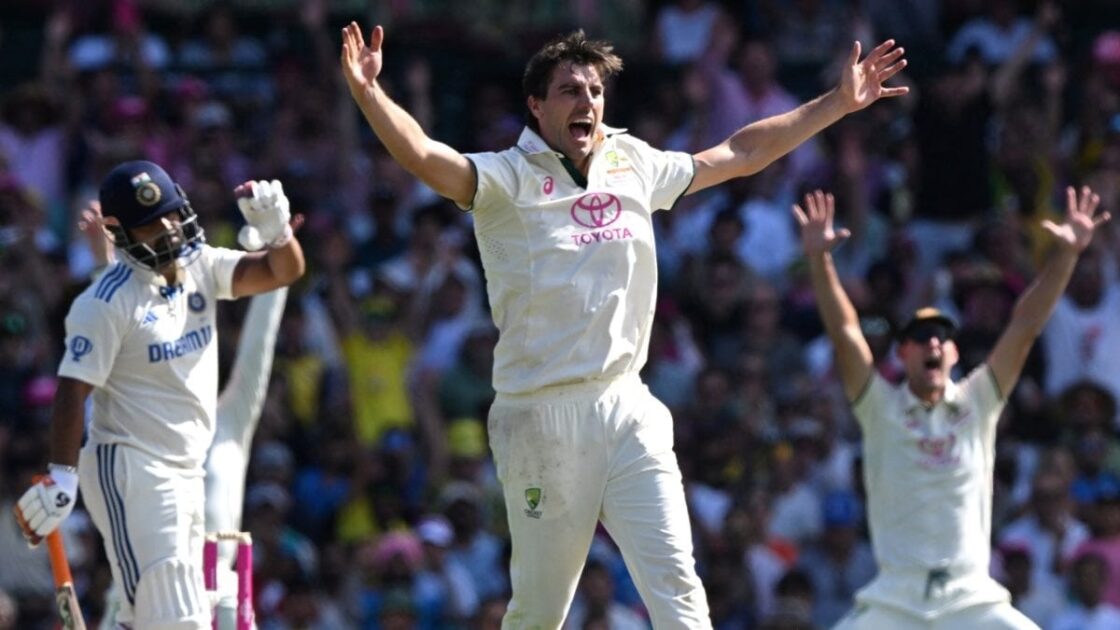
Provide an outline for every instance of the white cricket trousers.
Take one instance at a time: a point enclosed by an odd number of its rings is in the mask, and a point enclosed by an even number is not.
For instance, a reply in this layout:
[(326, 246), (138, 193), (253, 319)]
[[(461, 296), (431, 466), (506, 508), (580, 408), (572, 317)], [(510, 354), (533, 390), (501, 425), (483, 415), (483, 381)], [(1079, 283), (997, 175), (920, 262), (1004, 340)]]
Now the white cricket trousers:
[(612, 381), (556, 387), (525, 395), (498, 394), (488, 417), (489, 438), (506, 504), (512, 543), (511, 572), (512, 597), (502, 624), (503, 630), (548, 630), (561, 628), (576, 589), (597, 523), (601, 521), (622, 552), (623, 558), (657, 629), (711, 629), (707, 600), (694, 566), (690, 524), (681, 475), (673, 449), (673, 427), (669, 411), (634, 374)]
[(905, 630), (1039, 630), (1038, 626), (1008, 602), (975, 605), (928, 620), (887, 606), (874, 604), (864, 604), (859, 606), (843, 618), (834, 626), (832, 630), (878, 630), (882, 629)]
[(172, 467), (156, 462), (149, 454), (122, 444), (97, 444), (90, 442), (82, 449), (79, 462), (80, 487), (87, 510), (102, 536), (114, 582), (121, 595), (117, 622), (139, 630), (201, 630), (210, 628), (212, 615), (203, 583), (201, 564), (204, 531), (203, 510), (203, 472)]

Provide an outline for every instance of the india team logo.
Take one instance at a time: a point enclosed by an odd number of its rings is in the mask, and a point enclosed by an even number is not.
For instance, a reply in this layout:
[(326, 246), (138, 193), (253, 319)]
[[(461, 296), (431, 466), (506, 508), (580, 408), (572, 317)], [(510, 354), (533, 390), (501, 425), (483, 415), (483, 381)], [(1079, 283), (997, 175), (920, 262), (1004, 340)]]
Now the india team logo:
[(92, 343), (89, 338), (81, 335), (76, 335), (71, 340), (69, 348), (74, 362), (80, 362), (80, 358), (92, 351)]
[(580, 225), (592, 229), (605, 227), (615, 222), (621, 215), (622, 208), (620, 200), (614, 195), (609, 193), (587, 193), (575, 201), (571, 207), (570, 213), (574, 221)]
[(540, 504), (542, 497), (542, 490), (538, 487), (530, 487), (525, 490), (525, 497), (528, 507), (525, 511), (526, 516), (537, 519), (541, 518), (541, 512), (537, 508)]
[(161, 200), (162, 193), (157, 184), (151, 180), (150, 176), (145, 171), (131, 178), (130, 182), (134, 188), (137, 201), (142, 205), (148, 207), (155, 205)]

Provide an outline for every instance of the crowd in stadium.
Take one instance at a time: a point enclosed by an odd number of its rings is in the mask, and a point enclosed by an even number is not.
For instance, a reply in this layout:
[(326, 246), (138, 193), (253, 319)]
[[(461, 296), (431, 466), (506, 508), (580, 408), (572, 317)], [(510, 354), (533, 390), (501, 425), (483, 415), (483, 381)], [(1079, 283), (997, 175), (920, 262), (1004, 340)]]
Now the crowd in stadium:
[[(485, 432), (495, 340), (470, 216), (414, 180), (381, 148), (354, 106), (338, 68), (339, 28), (350, 20), (386, 25), (384, 84), (433, 137), (467, 151), (501, 150), (516, 143), (526, 117), (519, 76), (527, 56), (554, 35), (578, 28), (615, 44), (627, 67), (609, 86), (606, 120), (661, 148), (695, 153), (750, 122), (788, 110), (835, 84), (835, 66), (855, 38), (869, 46), (890, 36), (906, 47), (909, 68), (892, 82), (912, 91), (844, 119), (760, 173), (689, 197), (657, 215), (659, 299), (644, 380), (674, 414), (676, 453), (684, 476), (699, 570), (716, 628), (827, 628), (851, 608), (853, 594), (877, 573), (866, 531), (859, 434), (832, 365), (789, 207), (808, 190), (823, 188), (836, 194), (838, 222), (853, 234), (834, 256), (882, 375), (900, 378), (892, 335), (913, 309), (931, 303), (959, 321), (960, 375), (983, 360), (1051, 245), (1039, 222), (1063, 211), (1066, 185), (1091, 185), (1105, 210), (1120, 211), (1120, 7), (1107, 0), (647, 0), (507, 2), (308, 0), (53, 0), (16, 0), (0, 10), (0, 630), (54, 627), (53, 587), (46, 552), (26, 548), (10, 507), (46, 464), (47, 425), (62, 348), (62, 318), (96, 266), (76, 217), (110, 167), (123, 160), (146, 159), (162, 165), (185, 190), (211, 244), (235, 248), (241, 219), (231, 190), (247, 179), (281, 179), (302, 225), (308, 273), (291, 291), (276, 345), (276, 361), (250, 464), (243, 525), (254, 537), (257, 623), (261, 629), (498, 629), (509, 590), (507, 524)], [(1085, 252), (1000, 421), (994, 487), (992, 574), (1011, 591), (1014, 605), (1043, 628), (1080, 628), (1085, 618), (1120, 621), (1120, 229), (1113, 220)], [(616, 547), (604, 531), (594, 541), (567, 625), (571, 628), (647, 628), (647, 617)], [(96, 532), (80, 507), (63, 525), (86, 619), (99, 620), (111, 575)], [(223, 371), (229, 368), (246, 304), (232, 302), (221, 313)]]

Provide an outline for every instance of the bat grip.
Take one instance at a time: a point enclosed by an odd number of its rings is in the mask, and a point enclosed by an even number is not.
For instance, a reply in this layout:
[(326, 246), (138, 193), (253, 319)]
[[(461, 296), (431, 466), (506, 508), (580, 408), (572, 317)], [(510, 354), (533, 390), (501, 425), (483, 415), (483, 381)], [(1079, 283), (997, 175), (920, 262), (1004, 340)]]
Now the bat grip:
[(46, 536), (54, 583), (57, 587), (69, 583), (73, 583), (73, 580), (63, 543), (60, 530), (56, 529)]

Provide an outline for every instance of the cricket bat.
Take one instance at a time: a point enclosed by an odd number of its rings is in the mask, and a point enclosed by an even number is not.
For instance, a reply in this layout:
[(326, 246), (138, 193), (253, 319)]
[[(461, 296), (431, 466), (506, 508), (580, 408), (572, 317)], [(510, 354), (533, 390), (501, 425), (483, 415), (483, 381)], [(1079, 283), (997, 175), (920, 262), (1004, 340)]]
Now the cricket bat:
[(47, 536), (47, 543), (54, 582), (56, 587), (55, 598), (61, 622), (61, 627), (65, 630), (87, 630), (81, 613), (77, 596), (73, 584), (73, 580), (64, 547), (60, 531), (56, 529)]

